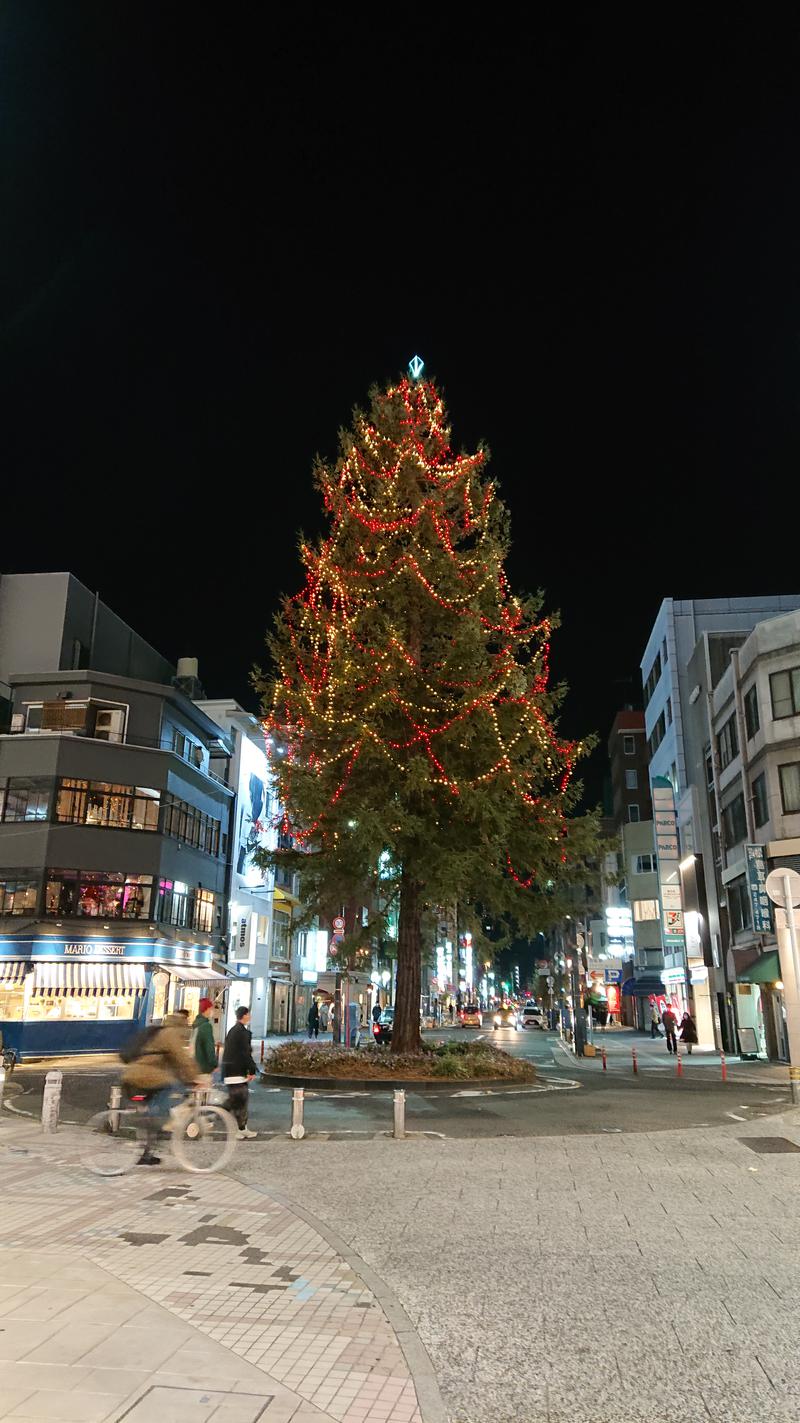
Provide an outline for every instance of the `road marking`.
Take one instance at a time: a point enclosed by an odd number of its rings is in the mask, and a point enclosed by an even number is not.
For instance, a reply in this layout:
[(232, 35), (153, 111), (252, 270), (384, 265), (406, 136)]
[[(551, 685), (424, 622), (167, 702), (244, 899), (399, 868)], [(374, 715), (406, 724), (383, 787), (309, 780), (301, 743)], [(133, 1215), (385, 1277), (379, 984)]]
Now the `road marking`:
[(737, 1121), (744, 1121), (748, 1119), (741, 1116), (731, 1111), (727, 1111), (725, 1114)]

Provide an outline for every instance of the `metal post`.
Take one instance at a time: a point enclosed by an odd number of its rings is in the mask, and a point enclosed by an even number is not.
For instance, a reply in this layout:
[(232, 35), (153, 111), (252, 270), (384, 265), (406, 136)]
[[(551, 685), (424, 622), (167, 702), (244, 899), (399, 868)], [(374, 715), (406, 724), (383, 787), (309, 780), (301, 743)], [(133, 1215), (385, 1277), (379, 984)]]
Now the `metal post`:
[(406, 1134), (405, 1127), (405, 1105), (406, 1095), (404, 1089), (397, 1089), (394, 1091), (393, 1112), (393, 1139), (405, 1139)]
[(5, 1068), (0, 1064), (0, 1111), (2, 1110), (6, 1075)]
[(675, 1054), (676, 1058), (676, 1075), (680, 1077), (683, 1075), (683, 1065), (680, 1050), (680, 1043), (676, 1038), (676, 1050)]
[(632, 1069), (634, 1074), (638, 1074), (638, 1064), (637, 1051), (635, 1047), (632, 1047)]
[(304, 1088), (298, 1087), (293, 1090), (292, 1109), (292, 1123), (290, 1131), (291, 1138), (295, 1140), (301, 1139), (305, 1136), (306, 1130), (303, 1122), (304, 1106)]
[(49, 1070), (46, 1075), (42, 1105), (42, 1130), (47, 1133), (57, 1132), (63, 1076), (60, 1070)]
[(120, 1086), (115, 1085), (110, 1088), (109, 1103), (109, 1122), (112, 1132), (117, 1132), (119, 1129), (120, 1113), (122, 1094)]
[(724, 1052), (720, 1052), (721, 1071), (722, 1081), (727, 1082), (727, 1066)]
[(607, 1071), (607, 1055), (605, 1045), (603, 1045), (601, 1049), (602, 1065), (602, 1069), (604, 1072)]

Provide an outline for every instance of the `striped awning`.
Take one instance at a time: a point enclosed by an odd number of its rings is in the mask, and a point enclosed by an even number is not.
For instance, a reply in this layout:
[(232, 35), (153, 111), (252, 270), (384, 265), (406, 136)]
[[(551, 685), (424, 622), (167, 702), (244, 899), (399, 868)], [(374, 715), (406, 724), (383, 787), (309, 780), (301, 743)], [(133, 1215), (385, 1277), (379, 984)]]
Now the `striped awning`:
[(210, 983), (223, 983), (228, 981), (228, 976), (211, 968), (188, 967), (164, 964), (160, 966), (172, 976), (178, 978), (186, 986), (196, 986), (201, 987)]
[(50, 996), (60, 992), (67, 993), (94, 994), (107, 992), (128, 994), (144, 992), (146, 986), (144, 966), (139, 964), (70, 962), (50, 964), (36, 963), (35, 968), (34, 993)]
[(15, 984), (19, 984), (23, 982), (28, 965), (26, 961), (13, 961), (0, 963), (0, 982), (5, 986), (9, 986)]

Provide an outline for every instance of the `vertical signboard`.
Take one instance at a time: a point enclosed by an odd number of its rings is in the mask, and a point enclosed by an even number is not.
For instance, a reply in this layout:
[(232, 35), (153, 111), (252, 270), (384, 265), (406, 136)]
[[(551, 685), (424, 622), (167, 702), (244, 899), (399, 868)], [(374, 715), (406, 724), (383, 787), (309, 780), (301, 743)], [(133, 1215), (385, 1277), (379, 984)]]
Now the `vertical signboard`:
[(764, 846), (759, 844), (745, 844), (747, 879), (751, 903), (753, 928), (756, 933), (772, 933), (772, 924), (770, 901), (766, 889), (766, 880), (767, 876)]
[(671, 782), (665, 777), (656, 777), (652, 784), (652, 795), (661, 913), (661, 931), (664, 948), (673, 951), (685, 951), (685, 940), (679, 864), (679, 853), (677, 823), (673, 788)]

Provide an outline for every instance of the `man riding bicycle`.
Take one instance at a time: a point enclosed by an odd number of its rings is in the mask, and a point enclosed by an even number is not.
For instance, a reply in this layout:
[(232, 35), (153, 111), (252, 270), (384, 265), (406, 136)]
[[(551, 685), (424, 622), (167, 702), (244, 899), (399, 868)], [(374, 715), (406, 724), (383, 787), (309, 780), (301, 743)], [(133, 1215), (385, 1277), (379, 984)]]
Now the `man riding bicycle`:
[(152, 1151), (159, 1129), (169, 1116), (170, 1111), (185, 1095), (183, 1088), (194, 1085), (198, 1076), (198, 1066), (189, 1049), (190, 1033), (187, 1015), (174, 1012), (165, 1018), (163, 1026), (148, 1034), (138, 1055), (126, 1065), (121, 1078), (121, 1086), (130, 1098), (147, 1097), (148, 1111), (144, 1119), (147, 1135), (144, 1148), (137, 1165), (158, 1165), (161, 1159)]

